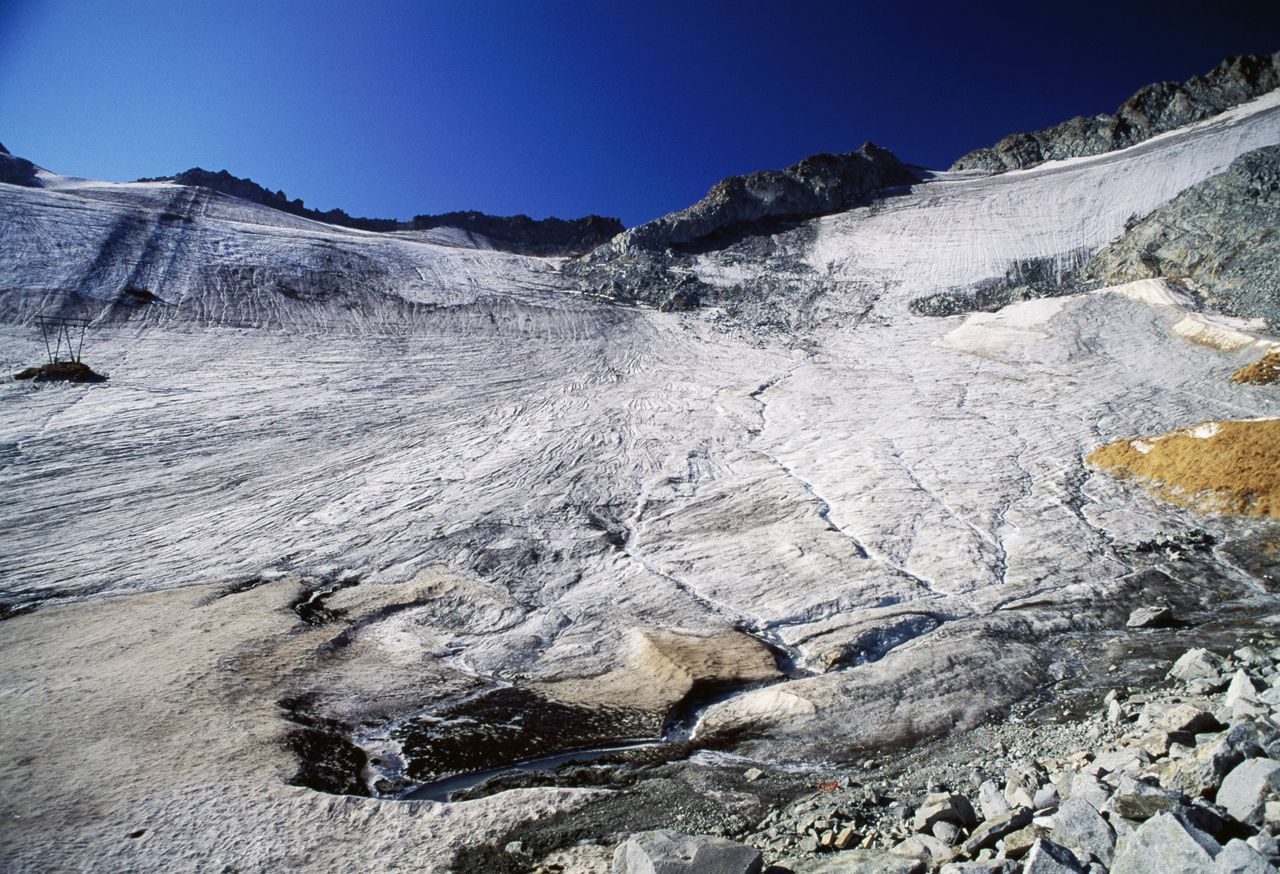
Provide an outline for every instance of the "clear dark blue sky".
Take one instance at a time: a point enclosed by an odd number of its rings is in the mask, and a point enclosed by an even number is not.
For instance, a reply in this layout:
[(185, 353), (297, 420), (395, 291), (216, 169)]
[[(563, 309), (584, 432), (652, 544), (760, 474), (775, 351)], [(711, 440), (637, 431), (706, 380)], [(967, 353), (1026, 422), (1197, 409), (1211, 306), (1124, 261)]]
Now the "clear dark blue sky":
[(322, 209), (341, 207), (356, 215), (399, 218), (458, 209), (543, 215), (615, 214), (631, 225), (690, 204), (723, 176), (788, 164), (817, 151), (848, 151), (871, 139), (912, 162), (938, 167), (1009, 132), (1046, 126), (1077, 114), (1112, 110), (1141, 84), (1205, 72), (1225, 55), (1280, 50), (1280, 1), (1161, 2), (865, 3), (521, 0), (440, 2), (324, 0), (114, 0), (0, 0), (0, 139), (10, 150), (60, 173), (115, 180), (173, 173), (193, 166), (231, 170)]

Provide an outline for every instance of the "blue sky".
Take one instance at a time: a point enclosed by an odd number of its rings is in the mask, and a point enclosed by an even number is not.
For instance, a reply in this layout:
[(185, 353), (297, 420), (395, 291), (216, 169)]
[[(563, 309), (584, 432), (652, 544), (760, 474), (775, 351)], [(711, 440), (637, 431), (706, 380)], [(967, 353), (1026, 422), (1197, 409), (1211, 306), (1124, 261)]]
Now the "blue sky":
[(60, 173), (116, 180), (173, 173), (194, 166), (231, 170), (322, 209), (341, 207), (355, 215), (395, 218), (460, 209), (542, 216), (613, 215), (632, 225), (690, 204), (723, 176), (789, 164), (814, 152), (851, 150), (870, 139), (919, 164), (943, 167), (970, 148), (1083, 113), (1110, 111), (1141, 84), (1205, 72), (1225, 55), (1280, 50), (1280, 2), (1008, 3), (605, 2), (488, 0), (455, 3), (301, 0), (132, 2), (0, 0), (0, 139), (10, 150)]

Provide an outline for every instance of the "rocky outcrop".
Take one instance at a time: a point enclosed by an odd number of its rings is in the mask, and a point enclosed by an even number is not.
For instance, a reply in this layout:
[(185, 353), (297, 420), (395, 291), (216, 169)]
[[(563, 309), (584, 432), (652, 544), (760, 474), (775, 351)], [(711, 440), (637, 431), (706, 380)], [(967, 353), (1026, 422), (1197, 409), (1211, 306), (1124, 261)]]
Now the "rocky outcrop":
[(814, 155), (782, 170), (764, 170), (742, 176), (729, 177), (714, 185), (703, 199), (692, 206), (627, 231), (594, 255), (604, 259), (626, 254), (659, 252), (671, 248), (690, 248), (762, 230), (773, 224), (800, 221), (853, 208), (866, 202), (877, 190), (913, 184), (918, 175), (889, 151), (869, 142), (853, 153)]
[(30, 187), (43, 187), (36, 175), (40, 168), (28, 160), (13, 155), (0, 143), (0, 183)]
[(1112, 284), (1151, 276), (1186, 281), (1201, 297), (1205, 306), (1233, 316), (1265, 318), (1273, 330), (1280, 329), (1280, 237), (1275, 230), (1280, 227), (1280, 146), (1270, 146), (1241, 155), (1223, 172), (1185, 190), (1169, 203), (1129, 225), (1124, 235), (1097, 253), (1085, 268), (1086, 277)]
[[(1201, 648), (1188, 651), (1167, 671), (1172, 687), (1126, 694), (1110, 691), (1100, 709), (1063, 734), (1069, 747), (1048, 739), (1044, 725), (1027, 725), (1006, 738), (1048, 754), (1011, 759), (1003, 741), (968, 762), (974, 772), (968, 791), (934, 783), (922, 800), (899, 791), (894, 798), (874, 787), (844, 780), (818, 785), (818, 793), (771, 813), (745, 841), (788, 870), (808, 873), (883, 869), (868, 864), (881, 859), (915, 860), (914, 871), (1043, 874), (1047, 872), (1150, 874), (1157, 872), (1273, 872), (1280, 857), (1280, 726), (1280, 650), (1250, 644), (1224, 656)], [(977, 782), (979, 776), (1004, 768), (1003, 779)]]
[[(913, 184), (919, 175), (888, 151), (869, 142), (853, 153), (814, 155), (782, 170), (766, 170), (721, 180), (695, 205), (629, 230), (563, 269), (596, 295), (652, 305), (668, 311), (688, 310), (741, 297), (737, 290), (707, 283), (697, 276), (694, 263), (698, 255), (712, 250), (731, 251), (750, 258), (766, 257), (769, 236), (785, 232), (792, 239), (811, 233), (801, 224), (806, 220), (866, 205), (889, 190)], [(780, 302), (789, 296), (786, 277), (759, 277), (752, 284), (752, 296), (758, 300)], [(802, 294), (813, 294), (816, 285), (806, 278)], [(757, 319), (757, 328), (767, 320)]]
[(1272, 55), (1247, 55), (1228, 58), (1208, 73), (1183, 83), (1161, 82), (1143, 87), (1111, 114), (1074, 118), (1055, 126), (1031, 133), (1017, 133), (1003, 138), (993, 146), (968, 152), (952, 165), (951, 170), (979, 170), (995, 173), (1032, 166), (1043, 161), (1094, 155), (1126, 147), (1179, 127), (1208, 118), (1259, 96), (1280, 86), (1280, 56), (1280, 52)]
[(570, 255), (586, 253), (626, 230), (619, 219), (595, 215), (569, 220), (552, 217), (540, 220), (534, 220), (524, 215), (508, 216), (494, 216), (475, 211), (416, 216), (407, 226), (412, 230), (427, 230), (442, 227), (459, 228), (485, 237), (504, 250), (533, 255)]
[(497, 249), (523, 254), (546, 256), (583, 254), (623, 232), (624, 227), (618, 219), (593, 215), (571, 220), (552, 218), (536, 220), (524, 215), (494, 216), (475, 211), (453, 212), (436, 215), (420, 215), (408, 222), (391, 219), (353, 217), (340, 208), (324, 211), (308, 208), (301, 199), (289, 199), (283, 190), (273, 192), (250, 179), (237, 177), (225, 170), (214, 172), (193, 168), (171, 177), (157, 177), (138, 181), (171, 181), (177, 184), (205, 188), (295, 215), (344, 227), (376, 232), (427, 230), (444, 227), (456, 228), (484, 236)]

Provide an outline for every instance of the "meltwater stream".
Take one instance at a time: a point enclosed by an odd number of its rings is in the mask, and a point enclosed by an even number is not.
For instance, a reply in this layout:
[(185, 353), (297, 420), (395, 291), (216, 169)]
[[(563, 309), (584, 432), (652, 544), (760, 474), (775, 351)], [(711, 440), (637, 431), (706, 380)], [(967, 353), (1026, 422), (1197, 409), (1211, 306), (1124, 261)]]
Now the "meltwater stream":
[(588, 763), (633, 750), (665, 747), (692, 741), (703, 717), (712, 707), (752, 691), (812, 675), (797, 652), (769, 632), (749, 631), (769, 648), (784, 676), (771, 680), (747, 682), (723, 681), (701, 681), (668, 712), (658, 738), (617, 741), (608, 744), (559, 751), (490, 767), (467, 771), (422, 783), (394, 797), (400, 800), (450, 801), (460, 792), (474, 788), (496, 778), (520, 772), (531, 773), (552, 771), (563, 765)]

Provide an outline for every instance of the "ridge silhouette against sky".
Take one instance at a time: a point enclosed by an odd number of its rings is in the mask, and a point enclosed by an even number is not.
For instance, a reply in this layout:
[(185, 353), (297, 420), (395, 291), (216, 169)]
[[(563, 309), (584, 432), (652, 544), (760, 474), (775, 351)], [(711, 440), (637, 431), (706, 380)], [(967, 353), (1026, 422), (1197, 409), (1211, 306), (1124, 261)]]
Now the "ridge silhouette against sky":
[(1266, 2), (953, 3), (653, 2), (622, 4), (576, 0), (358, 3), (321, 0), (225, 0), (215, 3), (0, 0), (0, 139), (12, 152), (62, 173), (121, 181), (191, 168), (228, 169), (322, 209), (340, 207), (355, 215), (394, 218), (464, 209), (543, 216), (614, 215), (630, 226), (693, 203), (723, 176), (785, 165), (819, 151), (849, 151), (871, 139), (914, 163), (943, 168), (971, 148), (1080, 114), (1109, 112), (1143, 84), (1205, 73), (1226, 55), (1280, 50), (1280, 3)]

